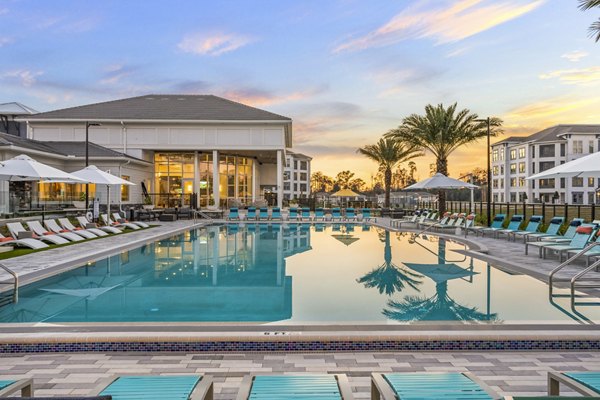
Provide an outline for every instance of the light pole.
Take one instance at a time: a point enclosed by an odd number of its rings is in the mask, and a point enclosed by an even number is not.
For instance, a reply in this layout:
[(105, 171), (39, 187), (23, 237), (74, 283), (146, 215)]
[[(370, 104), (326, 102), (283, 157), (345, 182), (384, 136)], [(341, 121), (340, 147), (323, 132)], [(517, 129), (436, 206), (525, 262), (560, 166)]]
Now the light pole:
[[(92, 122), (86, 121), (85, 134), (85, 167), (89, 166), (89, 127), (92, 126), (101, 126), (101, 124)], [(85, 207), (87, 211), (87, 209), (89, 205), (88, 201), (89, 195), (89, 185), (90, 184), (86, 183), (85, 198)]]
[(486, 119), (478, 119), (474, 122), (485, 122), (487, 126), (487, 144), (486, 148), (487, 156), (487, 183), (486, 206), (486, 211), (487, 221), (488, 227), (491, 226), (491, 167), (490, 152), (491, 122), (491, 118), (487, 117)]

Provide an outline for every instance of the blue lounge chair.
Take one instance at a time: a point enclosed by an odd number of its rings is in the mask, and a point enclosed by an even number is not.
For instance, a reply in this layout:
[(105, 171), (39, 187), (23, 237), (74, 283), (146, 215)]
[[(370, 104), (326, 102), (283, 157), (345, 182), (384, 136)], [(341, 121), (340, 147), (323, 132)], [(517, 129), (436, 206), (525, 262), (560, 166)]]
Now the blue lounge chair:
[(236, 207), (231, 207), (229, 211), (228, 220), (240, 220), (239, 211), (240, 210)]
[(355, 212), (355, 209), (351, 207), (345, 209), (345, 220), (352, 220), (356, 221), (357, 219)]
[(539, 250), (539, 258), (545, 258), (546, 254), (546, 249), (554, 247), (555, 250), (564, 249), (572, 250), (583, 249), (589, 240), (593, 232), (595, 232), (593, 225), (583, 225), (576, 228), (575, 233), (568, 243), (566, 242), (552, 242), (548, 241), (532, 242), (527, 242), (525, 245), (525, 254), (528, 254), (529, 247), (537, 247)]
[(548, 394), (551, 396), (559, 396), (560, 392), (560, 383), (585, 396), (596, 397), (600, 397), (600, 372), (585, 371), (583, 372), (564, 372), (560, 373), (556, 372), (548, 372)]
[(520, 230), (508, 233), (506, 238), (510, 241), (511, 239), (516, 242), (516, 238), (519, 237), (525, 238), (529, 235), (537, 232), (543, 220), (543, 215), (534, 215), (531, 216), (527, 225), (524, 230)]
[(575, 235), (576, 229), (584, 223), (584, 219), (580, 218), (574, 218), (570, 223), (567, 229), (563, 235), (548, 236), (541, 238), (541, 241), (548, 242), (569, 242)]
[(302, 207), (301, 210), (301, 219), (304, 220), (306, 220), (305, 219), (309, 221), (311, 220), (310, 209), (309, 207)]
[[(597, 232), (595, 242), (598, 243), (597, 245), (584, 253), (583, 255), (586, 259), (586, 267), (588, 267), (592, 258), (600, 258), (600, 233)], [(576, 249), (572, 250), (568, 250), (567, 253), (567, 259), (571, 253), (575, 254), (580, 252), (582, 250), (580, 249)], [(590, 243), (591, 245), (591, 240)]]
[(259, 215), (258, 219), (261, 220), (268, 220), (269, 218), (268, 208), (266, 207), (261, 207), (259, 210)]
[(282, 220), (281, 210), (279, 207), (275, 207), (272, 209), (271, 218), (273, 220)]
[(336, 208), (338, 207), (331, 209), (332, 221), (338, 220), (341, 221), (342, 219), (341, 212), (340, 208)]
[(289, 213), (288, 220), (295, 220), (297, 221), (299, 219), (298, 210), (297, 208), (293, 207), (292, 206), (289, 210)]
[(524, 240), (525, 242), (529, 241), (533, 241), (540, 240), (545, 237), (550, 237), (557, 236), (560, 228), (564, 222), (564, 217), (553, 217), (550, 222), (545, 232), (539, 232), (526, 234)]
[(22, 397), (33, 397), (33, 382), (31, 378), (26, 379), (16, 380), (0, 380), (0, 397), (7, 397), (20, 391)]
[(247, 220), (257, 220), (256, 209), (255, 207), (248, 207), (247, 212)]
[(362, 220), (365, 221), (369, 221), (374, 220), (372, 221), (377, 222), (377, 220), (376, 218), (371, 216), (371, 209), (369, 208), (362, 208), (361, 212), (362, 214)]
[(314, 375), (248, 375), (243, 378), (236, 400), (262, 400), (285, 399), (341, 399), (345, 400), (354, 398), (348, 379), (345, 374), (322, 374)]
[(524, 219), (524, 217), (525, 216), (516, 214), (512, 216), (506, 229), (500, 229), (492, 231), (493, 234), (495, 238), (499, 238), (500, 235), (504, 234), (508, 235), (510, 233), (518, 231)]
[(483, 235), (485, 232), (490, 231), (501, 229), (506, 218), (506, 214), (496, 214), (492, 221), (490, 227), (478, 226), (474, 226), (467, 230), (473, 232), (477, 235), (480, 233)]
[(373, 373), (371, 377), (371, 399), (378, 400), (414, 399), (425, 400), (455, 400), (462, 399), (466, 400), (495, 399), (500, 398), (499, 394), (470, 373), (391, 373), (383, 374)]
[(161, 399), (172, 399), (191, 400), (202, 399), (213, 400), (213, 383), (211, 378), (206, 376), (190, 375), (184, 375), (174, 376), (168, 375), (166, 376), (114, 376), (103, 382), (98, 387), (93, 395), (106, 395), (113, 396), (114, 400)]
[(317, 207), (319, 208), (315, 208), (314, 222), (315, 221), (324, 221), (325, 217), (323, 208), (321, 207)]

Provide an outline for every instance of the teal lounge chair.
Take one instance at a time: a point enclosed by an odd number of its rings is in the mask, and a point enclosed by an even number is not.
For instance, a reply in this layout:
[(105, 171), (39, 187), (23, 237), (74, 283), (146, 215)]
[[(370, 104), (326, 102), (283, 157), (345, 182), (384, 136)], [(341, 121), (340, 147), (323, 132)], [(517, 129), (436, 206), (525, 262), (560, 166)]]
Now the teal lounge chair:
[(102, 382), (96, 389), (94, 395), (108, 395), (112, 396), (114, 400), (132, 400), (143, 399), (148, 400), (155, 399), (159, 400), (174, 399), (188, 400), (213, 399), (213, 383), (211, 378), (206, 376), (190, 375), (168, 375), (163, 376), (114, 376)]
[(273, 220), (282, 220), (281, 210), (279, 207), (275, 207), (272, 209), (271, 218)]
[(520, 230), (508, 233), (507, 236), (507, 240), (511, 240), (516, 241), (516, 237), (521, 237), (525, 239), (527, 235), (535, 233), (539, 230), (539, 228), (543, 221), (543, 215), (534, 215), (531, 216), (527, 225), (524, 230)]
[(301, 219), (304, 220), (306, 220), (305, 219), (309, 221), (311, 220), (310, 209), (309, 207), (302, 207), (301, 210)]
[(314, 221), (324, 221), (325, 217), (323, 208), (321, 207), (319, 207), (315, 209)]
[[(586, 267), (589, 267), (591, 259), (594, 258), (600, 258), (600, 233), (597, 232), (595, 242), (599, 244), (584, 253), (583, 255), (586, 259)], [(576, 249), (572, 250), (568, 250), (567, 253), (567, 257), (568, 259), (572, 252), (573, 254), (574, 255), (578, 253), (583, 249)], [(591, 240), (590, 243), (588, 244), (591, 244)]]
[(259, 209), (259, 213), (258, 220), (269, 220), (269, 216), (268, 209), (267, 207), (262, 207)]
[(560, 393), (560, 385), (562, 384), (579, 393), (585, 396), (600, 397), (600, 372), (584, 371), (586, 372), (564, 372), (560, 373), (552, 372), (548, 372), (548, 394), (552, 396), (558, 396)]
[(228, 220), (240, 220), (239, 211), (240, 210), (236, 207), (231, 207), (229, 211)]
[(479, 226), (475, 226), (471, 227), (468, 231), (474, 232), (477, 235), (482, 234), (483, 236), (485, 232), (492, 231), (502, 229), (503, 224), (506, 218), (506, 214), (496, 214), (492, 221), (490, 227)]
[(575, 218), (570, 222), (569, 226), (565, 232), (564, 235), (548, 236), (541, 238), (542, 241), (547, 242), (567, 242), (571, 240), (575, 235), (576, 229), (584, 223), (584, 220), (581, 218)]
[(246, 219), (249, 220), (257, 220), (256, 209), (255, 207), (248, 207), (247, 211), (247, 215)]
[(388, 373), (384, 374), (372, 373), (371, 378), (371, 400), (396, 400), (400, 399), (443, 400), (496, 399), (500, 397), (496, 392), (470, 373)]
[(583, 225), (575, 229), (575, 234), (571, 240), (568, 243), (564, 242), (546, 242), (542, 241), (538, 242), (527, 242), (525, 249), (526, 250), (525, 254), (528, 254), (529, 247), (537, 247), (539, 250), (539, 258), (545, 258), (547, 253), (546, 249), (553, 249), (559, 251), (566, 250), (564, 251), (570, 250), (583, 249), (595, 232), (593, 225)]
[(310, 375), (248, 375), (243, 378), (236, 400), (246, 400), (303, 399), (321, 399), (325, 400), (332, 399), (354, 399), (350, 385), (346, 375), (342, 374), (312, 374)]
[(296, 220), (296, 222), (299, 218), (298, 211), (298, 209), (294, 207), (291, 207), (289, 210), (289, 214), (288, 219), (291, 220)]
[(33, 397), (34, 393), (33, 388), (33, 382), (31, 378), (26, 379), (16, 380), (0, 380), (0, 397), (7, 397), (16, 393), (20, 391), (21, 397)]
[(524, 242), (531, 241), (535, 241), (540, 240), (545, 237), (550, 237), (557, 236), (560, 228), (564, 222), (564, 217), (553, 217), (550, 222), (545, 232), (541, 232), (531, 233), (524, 235)]
[(345, 209), (345, 221), (352, 220), (356, 221), (357, 219), (357, 217), (355, 213), (355, 209), (351, 207)]
[(506, 229), (503, 229), (495, 230), (492, 232), (495, 238), (499, 238), (501, 236), (500, 235), (504, 234), (508, 235), (510, 233), (518, 231), (524, 219), (524, 217), (525, 216), (516, 214), (511, 217), (509, 224)]
[(341, 212), (340, 208), (336, 208), (338, 207), (331, 209), (332, 221), (338, 220), (341, 221), (342, 219)]
[(362, 208), (361, 212), (362, 216), (362, 221), (370, 221), (377, 222), (377, 219), (371, 215), (371, 209), (369, 208)]

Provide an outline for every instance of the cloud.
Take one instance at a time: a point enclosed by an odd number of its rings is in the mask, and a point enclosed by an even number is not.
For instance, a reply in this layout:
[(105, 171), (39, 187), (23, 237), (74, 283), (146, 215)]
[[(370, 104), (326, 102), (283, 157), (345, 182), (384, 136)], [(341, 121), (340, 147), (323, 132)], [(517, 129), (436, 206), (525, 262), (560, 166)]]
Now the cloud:
[(435, 70), (429, 67), (422, 67), (403, 68), (397, 69), (389, 68), (381, 69), (370, 74), (368, 78), (377, 84), (386, 88), (380, 95), (380, 97), (385, 97), (409, 90), (412, 87), (420, 87), (424, 84), (428, 83), (443, 73), (441, 70)]
[(195, 33), (186, 35), (178, 45), (178, 48), (184, 52), (202, 55), (217, 56), (233, 51), (246, 45), (254, 41), (252, 37), (232, 33), (226, 34), (209, 34)]
[(492, 2), (480, 0), (455, 0), (438, 7), (424, 11), (420, 6), (410, 7), (396, 15), (387, 23), (373, 31), (361, 37), (351, 39), (339, 45), (334, 49), (334, 53), (362, 50), (373, 47), (380, 47), (394, 44), (408, 39), (427, 38), (434, 40), (439, 44), (459, 41), (482, 32), (531, 12), (543, 4), (546, 0), (497, 1)]
[(589, 54), (588, 52), (576, 50), (562, 55), (561, 58), (564, 58), (572, 62), (577, 62), (584, 58), (588, 56)]
[(43, 71), (34, 71), (22, 69), (5, 72), (0, 75), (0, 81), (4, 81), (8, 83), (16, 84), (28, 88), (35, 84), (37, 80), (37, 77), (43, 75)]
[(0, 37), (0, 48), (4, 46), (12, 43), (14, 41), (11, 38), (7, 37)]
[(503, 117), (507, 128), (512, 128), (522, 126), (531, 126), (546, 127), (560, 123), (586, 123), (594, 121), (597, 108), (600, 101), (600, 97), (581, 98), (578, 96), (564, 96), (560, 97), (552, 98), (542, 100), (513, 109)]
[(592, 67), (580, 69), (559, 70), (540, 75), (540, 79), (549, 79), (558, 78), (561, 83), (572, 85), (588, 85), (600, 83), (600, 66), (596, 66)]
[(217, 88), (214, 92), (219, 95), (229, 99), (253, 106), (263, 106), (277, 104), (300, 101), (317, 95), (326, 90), (326, 86), (316, 86), (302, 90), (283, 93), (274, 93), (268, 90), (257, 88), (251, 88), (219, 89)]
[(99, 82), (103, 85), (113, 85), (121, 82), (123, 79), (128, 77), (138, 70), (138, 68), (134, 66), (130, 66), (119, 64), (115, 64), (106, 66), (104, 76)]

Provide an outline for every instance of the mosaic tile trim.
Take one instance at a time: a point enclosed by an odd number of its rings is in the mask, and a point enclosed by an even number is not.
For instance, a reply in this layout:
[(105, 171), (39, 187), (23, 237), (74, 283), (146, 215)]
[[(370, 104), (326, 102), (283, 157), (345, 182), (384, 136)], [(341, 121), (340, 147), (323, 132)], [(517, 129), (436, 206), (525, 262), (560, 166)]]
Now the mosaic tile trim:
[(484, 340), (432, 340), (428, 341), (295, 341), (279, 342), (218, 341), (206, 342), (110, 342), (54, 343), (26, 343), (0, 344), (0, 354), (17, 353), (54, 353), (91, 352), (320, 352), (345, 351), (350, 352), (371, 351), (530, 351), (553, 350), (600, 350), (600, 340), (500, 340), (496, 341)]

